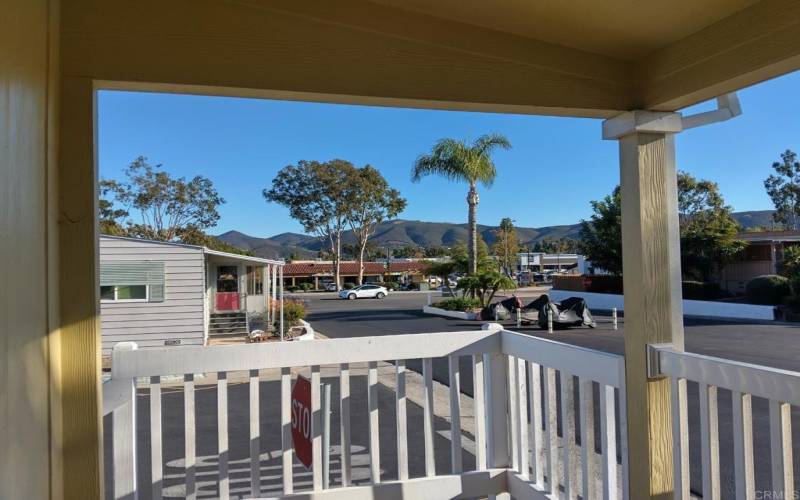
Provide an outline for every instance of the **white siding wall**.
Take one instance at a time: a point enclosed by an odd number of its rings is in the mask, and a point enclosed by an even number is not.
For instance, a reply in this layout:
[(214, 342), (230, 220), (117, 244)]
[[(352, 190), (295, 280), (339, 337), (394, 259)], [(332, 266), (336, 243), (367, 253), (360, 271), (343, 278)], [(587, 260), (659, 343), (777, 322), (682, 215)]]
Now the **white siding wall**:
[(102, 346), (104, 355), (109, 355), (114, 344), (123, 341), (135, 341), (140, 348), (163, 347), (166, 340), (180, 339), (180, 345), (202, 345), (204, 341), (205, 322), (204, 305), (205, 298), (204, 257), (201, 249), (188, 247), (105, 237), (100, 237), (100, 261), (150, 260), (163, 261), (165, 265), (165, 296), (163, 302), (137, 302), (101, 303)]

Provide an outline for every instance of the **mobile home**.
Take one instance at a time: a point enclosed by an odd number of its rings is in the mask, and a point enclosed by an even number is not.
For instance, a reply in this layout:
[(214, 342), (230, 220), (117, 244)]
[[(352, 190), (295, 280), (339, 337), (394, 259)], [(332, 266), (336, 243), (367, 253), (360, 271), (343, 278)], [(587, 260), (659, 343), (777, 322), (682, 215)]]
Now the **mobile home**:
[(100, 239), (100, 300), (103, 355), (108, 355), (115, 344), (124, 341), (134, 341), (141, 348), (183, 345), (205, 345), (211, 336), (243, 336), (252, 329), (268, 327), (273, 316), (275, 299), (283, 292), (280, 284), (283, 262), (218, 251), (195, 245), (102, 235)]

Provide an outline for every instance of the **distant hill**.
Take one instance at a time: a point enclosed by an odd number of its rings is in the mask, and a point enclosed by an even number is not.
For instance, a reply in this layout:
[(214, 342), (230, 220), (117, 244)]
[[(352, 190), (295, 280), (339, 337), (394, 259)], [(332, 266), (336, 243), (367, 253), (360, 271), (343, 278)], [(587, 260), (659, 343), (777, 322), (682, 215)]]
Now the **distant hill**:
[[(467, 240), (468, 232), (467, 224), (402, 220), (391, 220), (379, 225), (372, 239), (378, 246), (389, 244), (395, 245), (442, 246), (448, 247)], [(288, 257), (293, 254), (297, 258), (314, 258), (323, 245), (319, 238), (303, 234), (286, 232), (267, 238), (254, 237), (237, 231), (229, 231), (217, 237), (230, 244), (253, 252), (258, 256), (269, 258)], [(518, 238), (522, 245), (530, 245), (545, 238), (579, 238), (579, 224), (534, 228), (516, 227)], [(771, 227), (773, 210), (737, 212), (732, 215), (744, 229), (758, 227)], [(478, 225), (478, 232), (490, 246), (494, 241), (497, 226)], [(351, 231), (347, 231), (342, 239), (344, 243), (351, 244), (356, 241)]]
[(753, 211), (737, 212), (733, 213), (734, 219), (745, 229), (762, 227), (767, 228), (774, 226), (773, 216), (774, 210), (762, 210), (760, 211)]

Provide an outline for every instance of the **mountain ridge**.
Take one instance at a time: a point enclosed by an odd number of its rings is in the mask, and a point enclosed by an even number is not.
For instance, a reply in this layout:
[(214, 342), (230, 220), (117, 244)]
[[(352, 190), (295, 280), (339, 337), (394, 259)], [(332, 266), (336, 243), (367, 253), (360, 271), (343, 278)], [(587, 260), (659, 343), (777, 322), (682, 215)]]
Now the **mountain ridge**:
[[(467, 240), (468, 227), (466, 223), (433, 222), (413, 220), (396, 219), (379, 224), (371, 240), (379, 246), (390, 245), (394, 246), (415, 245), (423, 247), (432, 246), (443, 246), (448, 247)], [(243, 249), (252, 251), (258, 256), (268, 258), (277, 258), (293, 256), (297, 258), (315, 258), (318, 252), (324, 246), (318, 237), (299, 233), (285, 232), (266, 238), (253, 236), (234, 230), (216, 236), (221, 240)], [(578, 239), (580, 223), (575, 224), (534, 227), (515, 227), (520, 245), (531, 245), (545, 238), (567, 238)], [(733, 217), (744, 229), (758, 227), (769, 227), (772, 223), (772, 210), (734, 212)], [(478, 224), (478, 234), (490, 245), (495, 241), (495, 232), (499, 227)], [(354, 244), (355, 240), (352, 231), (346, 231), (343, 236), (343, 244)]]

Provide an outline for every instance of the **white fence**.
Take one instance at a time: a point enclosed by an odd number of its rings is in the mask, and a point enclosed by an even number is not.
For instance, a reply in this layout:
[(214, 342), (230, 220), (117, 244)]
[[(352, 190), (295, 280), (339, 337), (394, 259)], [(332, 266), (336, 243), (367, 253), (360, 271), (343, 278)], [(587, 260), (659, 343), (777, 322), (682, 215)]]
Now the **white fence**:
[[(195, 374), (216, 373), (218, 495), (224, 499), (231, 495), (228, 448), (231, 425), (228, 401), (228, 373), (242, 371), (249, 373), (250, 496), (263, 496), (260, 439), (259, 369), (280, 369), (280, 443), (282, 496), (309, 498), (449, 498), (490, 496), (508, 492), (516, 498), (616, 498), (627, 497), (626, 465), (627, 457), (625, 414), (624, 365), (622, 357), (507, 331), (473, 331), (245, 345), (115, 351), (111, 379), (104, 389), (105, 414), (113, 413), (113, 498), (137, 498), (138, 464), (150, 464), (148, 492), (142, 496), (162, 497), (164, 474), (162, 431), (162, 376), (183, 376), (184, 428), (183, 478), (187, 498), (197, 497)], [(294, 483), (290, 401), (293, 367), (311, 367), (313, 468), (311, 484), (300, 493)], [(320, 366), (338, 366), (341, 464), (335, 487), (324, 489), (322, 453), (320, 398)], [(387, 433), (380, 434), (378, 402), (378, 361), (394, 362), (396, 381), (395, 400), (397, 480), (381, 482), (380, 446)], [(405, 388), (406, 360), (422, 359), (425, 469), (422, 477), (408, 478), (409, 437)], [(437, 474), (434, 461), (433, 358), (449, 360), (450, 474)], [(460, 409), (460, 357), (470, 358), (474, 391), (474, 470), (464, 470), (464, 448)], [(351, 428), (351, 366), (367, 363), (367, 427)], [(351, 444), (354, 431), (368, 433), (369, 484), (353, 486)], [(149, 382), (149, 389), (140, 388), (139, 398), (149, 398), (150, 431), (142, 433), (136, 426), (137, 378)], [(143, 460), (136, 447), (137, 438), (148, 437), (150, 442), (150, 460)], [(595, 432), (600, 431), (600, 452), (595, 445)]]
[[(684, 314), (691, 316), (712, 317), (730, 319), (756, 320), (771, 321), (775, 319), (775, 307), (771, 306), (710, 301), (690, 300), (683, 299), (682, 304)], [(624, 295), (560, 290), (549, 290), (549, 294), (552, 300), (557, 301), (570, 297), (576, 296), (584, 298), (591, 309), (604, 309), (609, 310), (615, 308), (624, 311)]]
[[(649, 346), (648, 363), (651, 376), (667, 376), (671, 377), (674, 455), (675, 499), (688, 500), (690, 495), (689, 413), (687, 409), (687, 381), (698, 382), (701, 462), (703, 499), (716, 500), (733, 496), (737, 499), (797, 499), (800, 491), (795, 489), (791, 421), (791, 405), (800, 405), (800, 373), (766, 367), (696, 354), (674, 351), (669, 345)], [(718, 389), (729, 390), (731, 395), (734, 478), (733, 495), (723, 495), (720, 465), (720, 446)], [(764, 419), (753, 419), (753, 397), (766, 399), (768, 403), (768, 429), (769, 443), (770, 484), (756, 486), (754, 470), (754, 430), (763, 430)]]

